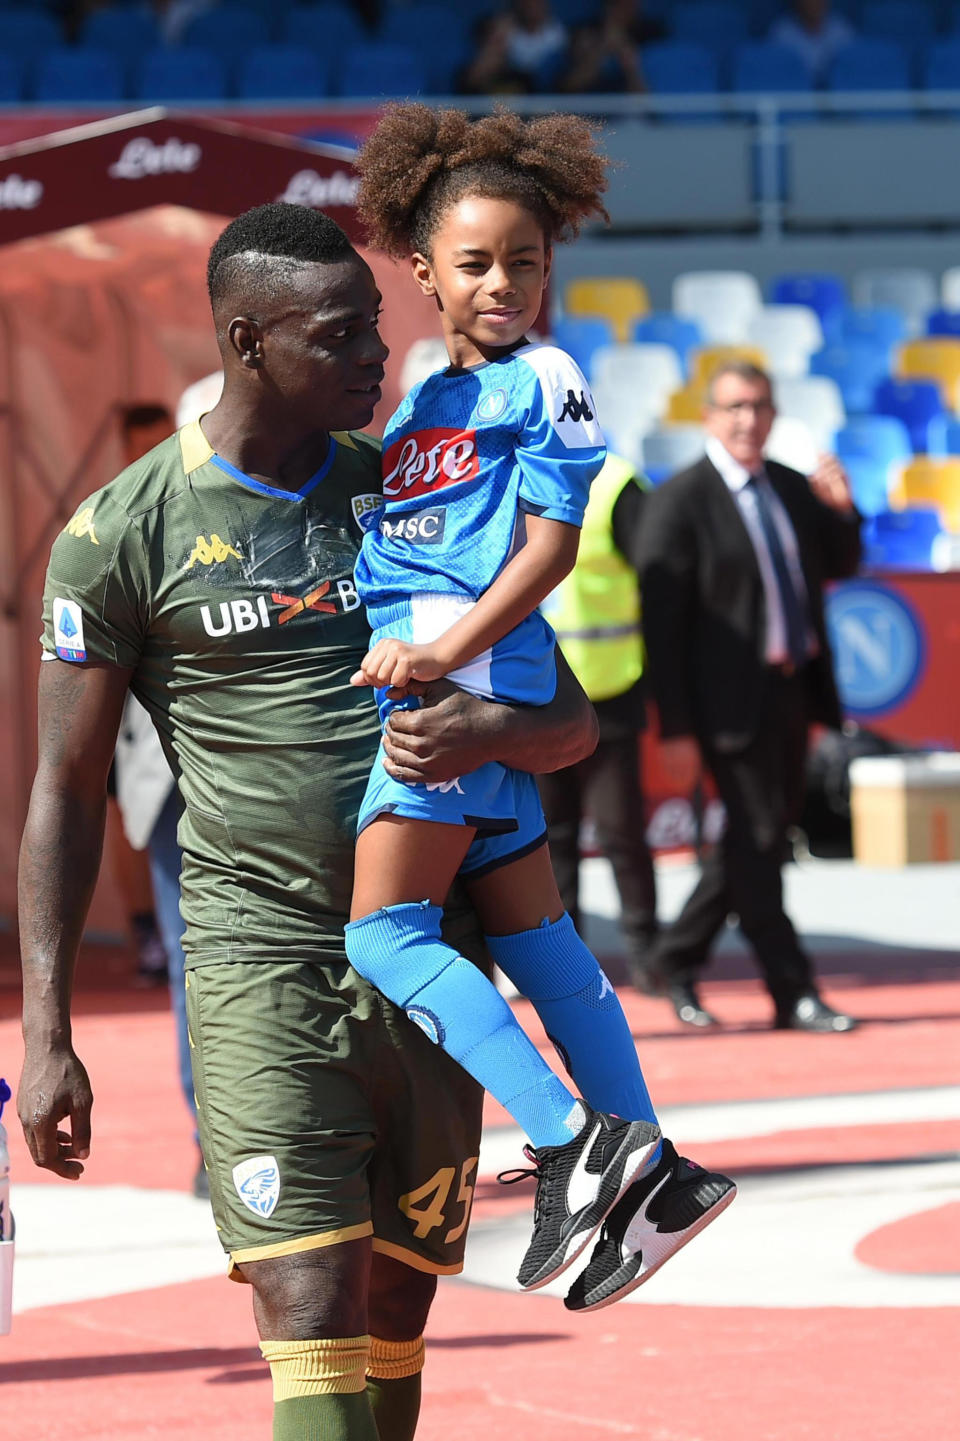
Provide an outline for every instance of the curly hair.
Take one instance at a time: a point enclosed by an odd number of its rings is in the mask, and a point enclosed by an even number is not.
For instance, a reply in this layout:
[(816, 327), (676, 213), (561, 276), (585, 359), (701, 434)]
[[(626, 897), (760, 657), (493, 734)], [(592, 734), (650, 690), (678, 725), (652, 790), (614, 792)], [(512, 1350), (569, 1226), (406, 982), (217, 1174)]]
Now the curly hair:
[(449, 208), (468, 195), (515, 200), (535, 214), (542, 225), (548, 242), (575, 237), (583, 221), (595, 213), (609, 220), (601, 199), (606, 187), (607, 160), (597, 150), (597, 129), (573, 114), (553, 114), (527, 119), (503, 109), (475, 120), (458, 110), (435, 110), (421, 104), (405, 103), (388, 107), (356, 159), (361, 181), (357, 209), (372, 246), (400, 258), (415, 252), (427, 255), (438, 224)]

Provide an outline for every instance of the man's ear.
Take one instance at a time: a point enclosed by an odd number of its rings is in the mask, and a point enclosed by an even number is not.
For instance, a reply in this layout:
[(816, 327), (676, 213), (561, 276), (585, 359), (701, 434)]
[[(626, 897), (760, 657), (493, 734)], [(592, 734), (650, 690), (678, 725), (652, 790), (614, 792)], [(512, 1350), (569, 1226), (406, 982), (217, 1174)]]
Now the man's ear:
[(424, 295), (430, 297), (436, 297), (437, 293), (431, 264), (427, 258), (418, 252), (411, 257), (411, 267), (414, 278)]
[(248, 368), (257, 368), (262, 364), (263, 356), (262, 333), (258, 324), (247, 317), (236, 317), (228, 325), (228, 335), (231, 346), (243, 365)]

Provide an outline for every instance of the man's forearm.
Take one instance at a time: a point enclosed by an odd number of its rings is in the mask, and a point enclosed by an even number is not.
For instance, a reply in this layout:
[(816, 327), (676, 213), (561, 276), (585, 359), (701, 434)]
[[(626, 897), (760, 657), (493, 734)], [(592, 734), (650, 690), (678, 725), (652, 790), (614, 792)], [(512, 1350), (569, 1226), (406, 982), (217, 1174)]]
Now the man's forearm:
[(504, 748), (496, 759), (515, 769), (535, 774), (544, 774), (571, 767), (594, 752), (598, 738), (598, 726), (594, 708), (558, 652), (557, 688), (554, 700), (546, 707), (506, 707), (508, 714), (503, 738)]

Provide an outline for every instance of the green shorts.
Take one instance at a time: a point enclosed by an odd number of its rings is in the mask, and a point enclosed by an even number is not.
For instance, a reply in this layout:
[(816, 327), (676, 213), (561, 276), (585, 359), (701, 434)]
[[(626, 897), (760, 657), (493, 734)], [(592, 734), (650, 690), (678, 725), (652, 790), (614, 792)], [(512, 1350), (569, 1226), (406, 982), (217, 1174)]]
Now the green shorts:
[(209, 1175), (211, 1201), (220, 1238), (234, 1266), (372, 1235), (372, 1248), (428, 1273), (449, 1274), (460, 1272), (479, 1153), (482, 1092), (474, 1081), (399, 1010), (362, 981), (346, 962), (325, 958), (312, 961), (257, 960), (207, 964), (188, 971), (186, 999), (201, 1143)]

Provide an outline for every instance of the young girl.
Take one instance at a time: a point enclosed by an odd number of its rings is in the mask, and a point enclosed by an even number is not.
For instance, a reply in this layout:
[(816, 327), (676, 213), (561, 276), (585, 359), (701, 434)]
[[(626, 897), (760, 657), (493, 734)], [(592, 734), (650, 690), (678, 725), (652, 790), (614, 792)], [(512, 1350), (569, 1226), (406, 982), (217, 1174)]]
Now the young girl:
[[(387, 112), (362, 151), (359, 208), (374, 246), (411, 260), (415, 281), (438, 308), (451, 366), (414, 388), (391, 420), (384, 435), (383, 511), (365, 536), (355, 576), (375, 637), (354, 682), (379, 687), (384, 717), (412, 682), (448, 678), (475, 694), (512, 705), (549, 703), (556, 681), (553, 634), (536, 608), (573, 566), (590, 482), (604, 463), (604, 443), (586, 381), (568, 355), (525, 338), (541, 307), (555, 240), (575, 234), (582, 219), (602, 211), (605, 169), (588, 124), (570, 115), (526, 121), (503, 112), (473, 122), (459, 112), (403, 104)], [(352, 917), (345, 936), (350, 962), (499, 1099), (528, 1134), (538, 1184), (533, 1238), (518, 1275), (528, 1290), (544, 1285), (569, 1266), (624, 1195), (587, 1270), (588, 1286), (567, 1299), (577, 1310), (608, 1303), (634, 1287), (733, 1198), (733, 1184), (683, 1162), (661, 1137), (627, 1023), (612, 987), (562, 909), (545, 842), (545, 827), (534, 777), (493, 764), (439, 785), (404, 785), (389, 777), (377, 758), (360, 813)], [(441, 906), (457, 873), (464, 877), (496, 962), (532, 1003), (586, 1100), (581, 1101), (551, 1072), (490, 981), (440, 939)], [(631, 1246), (612, 1232), (621, 1213)], [(656, 1222), (645, 1208), (658, 1192)], [(671, 1214), (667, 1189), (681, 1205)]]

